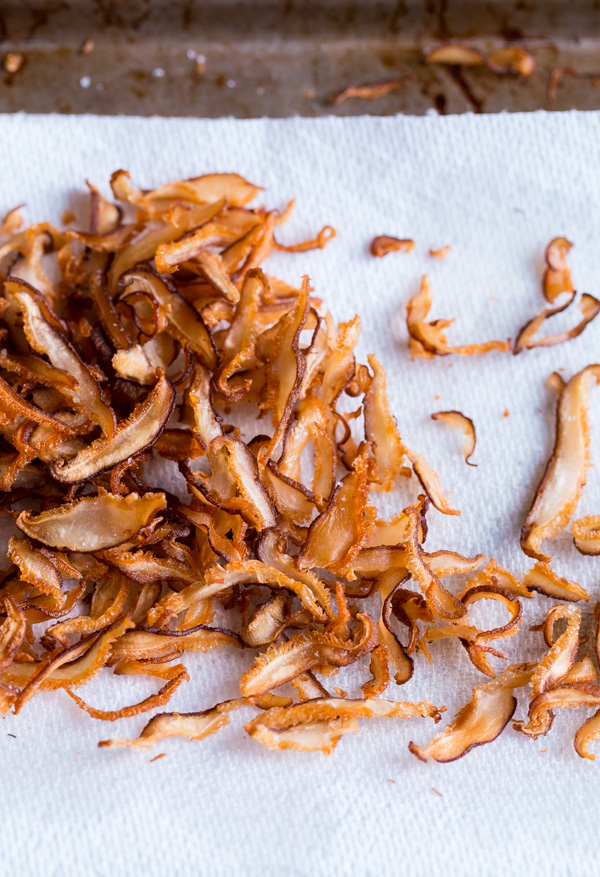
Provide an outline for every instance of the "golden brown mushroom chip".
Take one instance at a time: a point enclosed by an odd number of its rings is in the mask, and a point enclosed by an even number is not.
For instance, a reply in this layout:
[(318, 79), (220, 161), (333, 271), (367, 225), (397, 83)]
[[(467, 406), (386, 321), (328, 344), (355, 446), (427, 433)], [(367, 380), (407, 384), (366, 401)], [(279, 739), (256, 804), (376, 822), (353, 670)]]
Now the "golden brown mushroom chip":
[[(545, 734), (550, 728), (553, 721), (555, 709), (587, 707), (598, 707), (600, 703), (600, 686), (592, 683), (578, 683), (558, 684), (548, 690), (537, 695), (532, 702), (529, 709), (529, 725), (517, 728), (524, 731), (526, 727), (544, 729), (530, 734), (535, 740), (540, 733)], [(598, 726), (594, 720), (596, 716), (584, 723), (577, 733), (574, 742), (576, 750), (581, 757), (592, 758), (587, 745), (597, 736)]]
[(542, 541), (553, 537), (566, 525), (574, 510), (585, 482), (589, 458), (588, 388), (592, 378), (600, 381), (600, 365), (591, 365), (578, 372), (565, 386), (558, 401), (556, 435), (553, 453), (547, 465), (546, 471), (537, 489), (534, 502), (524, 522), (521, 533), (521, 546), (526, 555), (547, 563), (551, 557), (540, 552)]
[(536, 339), (535, 335), (546, 320), (570, 306), (574, 301), (558, 308), (546, 308), (537, 316), (528, 322), (520, 331), (514, 344), (513, 353), (517, 354), (523, 351), (537, 347), (546, 347), (553, 346), (578, 337), (585, 329), (600, 313), (600, 300), (584, 292), (577, 305), (581, 313), (581, 317), (571, 329)]
[(396, 421), (391, 411), (387, 394), (387, 381), (385, 372), (375, 355), (368, 355), (368, 361), (373, 374), (364, 397), (363, 406), (365, 437), (372, 447), (374, 460), (373, 486), (380, 491), (389, 491), (393, 489), (397, 477), (401, 470), (405, 453), (405, 449), (399, 434)]
[(228, 724), (229, 720), (228, 713), (248, 704), (245, 698), (231, 699), (202, 712), (181, 714), (177, 713), (162, 713), (153, 717), (144, 728), (139, 737), (134, 739), (117, 739), (100, 741), (98, 745), (102, 748), (126, 747), (130, 748), (147, 749), (167, 738), (179, 736), (198, 741), (206, 738)]
[(13, 599), (9, 596), (5, 596), (0, 599), (5, 618), (0, 623), (0, 672), (4, 671), (9, 668), (20, 648), (26, 633), (26, 619), (22, 609), (18, 607)]
[(202, 624), (193, 628), (185, 630), (139, 629), (130, 630), (113, 645), (110, 656), (111, 664), (123, 661), (157, 659), (164, 661), (169, 655), (183, 651), (207, 651), (227, 645), (242, 649), (243, 645), (239, 636), (230, 630), (210, 627)]
[(298, 557), (297, 565), (301, 569), (318, 568), (347, 574), (351, 578), (355, 577), (351, 567), (352, 561), (359, 552), (367, 537), (376, 516), (375, 509), (368, 504), (368, 462), (367, 457), (368, 445), (354, 461), (353, 471), (347, 475), (336, 489), (326, 510), (312, 522), (304, 545)]
[(28, 536), (51, 547), (80, 552), (92, 552), (110, 548), (125, 542), (147, 525), (157, 512), (166, 507), (165, 493), (148, 493), (141, 496), (134, 492), (123, 497), (108, 493), (100, 488), (97, 496), (84, 496), (70, 503), (47, 510), (37, 515), (29, 511), (21, 512), (16, 521), (18, 527)]
[(146, 293), (166, 312), (170, 334), (180, 342), (189, 346), (205, 365), (212, 370), (217, 367), (218, 357), (211, 333), (195, 310), (178, 292), (166, 278), (160, 277), (149, 270), (137, 268), (122, 275), (119, 282), (124, 288), (124, 295), (139, 292)]
[(434, 321), (427, 322), (427, 317), (431, 308), (432, 298), (427, 276), (423, 275), (419, 292), (410, 300), (407, 306), (407, 325), (409, 336), (409, 347), (411, 358), (418, 357), (432, 359), (435, 355), (444, 356), (452, 353), (462, 355), (477, 355), (495, 351), (504, 352), (509, 349), (509, 342), (492, 341), (464, 346), (448, 346), (446, 338), (446, 331), (454, 320), (438, 319)]
[(430, 717), (439, 722), (441, 711), (428, 702), (407, 703), (373, 699), (357, 700), (337, 698), (320, 698), (287, 707), (275, 707), (261, 714), (245, 725), (245, 729), (251, 737), (270, 749), (289, 749), (303, 751), (321, 751), (327, 755), (331, 754), (341, 736), (346, 733), (358, 730), (356, 718), (393, 718)]
[(527, 572), (523, 580), (523, 586), (555, 599), (575, 602), (580, 600), (589, 601), (590, 597), (586, 589), (575, 582), (571, 582), (564, 578), (557, 575), (547, 563), (537, 562), (533, 568)]
[(391, 252), (410, 252), (415, 248), (415, 244), (413, 240), (407, 239), (401, 239), (396, 237), (385, 235), (381, 235), (373, 239), (370, 246), (370, 250), (373, 256), (382, 257)]
[(323, 665), (339, 667), (353, 663), (372, 651), (377, 643), (376, 629), (368, 615), (359, 612), (356, 617), (356, 626), (351, 637), (347, 641), (334, 632), (322, 632), (315, 630), (295, 635), (280, 645), (271, 645), (264, 654), (260, 654), (248, 671), (241, 676), (240, 688), (243, 695), (247, 697), (262, 695), (306, 672)]
[(24, 685), (15, 700), (14, 710), (17, 714), (38, 689), (49, 690), (82, 685), (99, 672), (110, 656), (112, 647), (132, 625), (131, 619), (125, 618), (117, 621), (102, 631), (89, 635), (74, 645), (66, 648), (61, 648), (38, 661), (14, 661), (3, 675), (3, 680), (16, 685)]
[(102, 436), (83, 449), (68, 461), (54, 460), (50, 467), (53, 477), (64, 483), (73, 484), (88, 480), (151, 446), (159, 435), (171, 416), (175, 401), (175, 390), (163, 373), (157, 383), (144, 401), (137, 406), (126, 420), (119, 423), (113, 437)]
[(493, 680), (476, 686), (473, 692), (472, 700), (458, 712), (451, 724), (438, 734), (423, 748), (411, 742), (409, 746), (410, 751), (420, 759), (425, 762), (430, 758), (440, 762), (449, 762), (461, 757), (473, 748), (493, 741), (500, 735), (512, 717), (517, 705), (513, 692), (514, 688), (521, 687), (529, 683), (535, 664), (517, 664), (509, 667)]
[[(548, 653), (537, 666), (531, 678), (532, 697), (527, 723), (515, 725), (523, 733), (536, 739), (549, 731), (553, 720), (552, 708), (546, 707), (547, 699), (542, 697), (560, 684), (573, 667), (579, 646), (579, 635), (581, 619), (581, 612), (578, 608), (568, 605), (558, 605), (549, 611), (544, 625), (544, 635), (550, 646)], [(555, 622), (560, 619), (565, 619), (568, 627), (554, 640), (553, 634)]]
[(515, 46), (506, 47), (487, 55), (478, 49), (458, 43), (447, 43), (425, 53), (425, 62), (455, 66), (484, 66), (497, 75), (520, 75), (524, 77), (530, 77), (535, 70), (535, 58), (523, 48)]
[(100, 386), (71, 344), (47, 318), (38, 302), (27, 285), (20, 281), (9, 279), (5, 283), (6, 292), (15, 297), (22, 309), (25, 333), (29, 342), (34, 350), (47, 356), (55, 367), (72, 376), (76, 382), (76, 387), (71, 392), (64, 386), (62, 392), (70, 395), (72, 405), (92, 421), (100, 426), (107, 437), (111, 439), (115, 430), (115, 415), (103, 400)]
[(600, 516), (596, 515), (589, 515), (572, 522), (572, 530), (574, 543), (578, 551), (585, 555), (596, 555), (600, 554)]
[(433, 420), (439, 420), (446, 423), (450, 426), (461, 430), (465, 436), (465, 440), (463, 450), (463, 454), (465, 461), (468, 465), (476, 467), (478, 465), (470, 462), (470, 458), (474, 452), (476, 444), (476, 433), (474, 424), (471, 418), (468, 417), (459, 411), (452, 410), (437, 412), (431, 415)]

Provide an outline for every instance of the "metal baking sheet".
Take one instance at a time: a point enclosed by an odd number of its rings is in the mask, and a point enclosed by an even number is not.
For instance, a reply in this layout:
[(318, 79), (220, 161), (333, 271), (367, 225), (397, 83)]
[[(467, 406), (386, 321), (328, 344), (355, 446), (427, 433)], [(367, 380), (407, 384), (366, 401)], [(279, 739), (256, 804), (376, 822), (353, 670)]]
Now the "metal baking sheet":
[[(20, 64), (5, 61), (10, 52), (22, 59), (18, 71), (0, 71), (0, 112), (125, 114), (217, 117), (304, 116), (371, 114), (423, 114), (432, 109), (443, 113), (584, 109), (600, 107), (600, 12), (594, 0), (547, 0), (535, 3), (524, 0), (484, 3), (477, 0), (284, 0), (127, 0), (6, 0), (0, 3), (0, 56), (6, 68)], [(453, 39), (488, 51), (507, 45), (525, 46), (536, 58), (536, 72), (529, 78), (501, 77), (484, 68), (451, 68), (424, 63), (424, 50)], [(406, 77), (401, 87), (375, 101), (352, 99), (334, 107), (329, 98), (346, 86)], [(554, 101), (548, 98), (549, 78), (555, 68), (569, 68), (584, 76), (567, 75), (559, 82)]]

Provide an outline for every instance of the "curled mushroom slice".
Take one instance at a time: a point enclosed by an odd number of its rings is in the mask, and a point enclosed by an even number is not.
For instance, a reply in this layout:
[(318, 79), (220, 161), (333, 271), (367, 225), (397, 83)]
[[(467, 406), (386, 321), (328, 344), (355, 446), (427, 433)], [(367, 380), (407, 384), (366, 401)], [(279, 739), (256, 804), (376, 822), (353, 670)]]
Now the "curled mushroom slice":
[(598, 709), (594, 715), (587, 720), (578, 730), (575, 736), (574, 743), (575, 750), (580, 757), (595, 761), (595, 754), (590, 751), (590, 744), (600, 737), (600, 709)]
[(580, 600), (589, 601), (590, 597), (586, 589), (575, 582), (569, 581), (563, 577), (558, 576), (547, 563), (537, 562), (531, 570), (527, 572), (523, 580), (523, 585), (533, 590), (555, 599), (575, 602)]
[(10, 596), (0, 597), (0, 605), (3, 611), (4, 617), (0, 624), (0, 672), (5, 671), (11, 664), (15, 656), (18, 652), (25, 637), (27, 624), (24, 613)]
[(378, 257), (382, 257), (391, 252), (409, 252), (414, 250), (415, 244), (413, 240), (409, 239), (401, 239), (396, 237), (385, 235), (381, 235), (373, 239), (370, 245), (370, 250), (372, 255)]
[(299, 397), (306, 368), (306, 358), (300, 347), (300, 336), (308, 318), (310, 305), (308, 277), (304, 277), (300, 294), (294, 307), (279, 319), (276, 325), (264, 332), (256, 341), (256, 354), (264, 365), (264, 382), (258, 407), (262, 411), (271, 411), (275, 432), (269, 444), (262, 454), (260, 462), (264, 463), (272, 457), (283, 438), (295, 404)]
[(158, 659), (165, 660), (170, 654), (183, 651), (207, 651), (227, 645), (242, 649), (243, 645), (238, 635), (229, 630), (201, 625), (182, 631), (177, 630), (141, 629), (130, 630), (115, 643), (111, 651), (111, 663), (122, 661), (145, 659)]
[(14, 711), (18, 712), (37, 690), (50, 690), (81, 685), (97, 674), (106, 663), (110, 655), (111, 647), (133, 624), (130, 619), (126, 618), (117, 621), (104, 630), (86, 637), (71, 647), (63, 648), (38, 661), (18, 662), (14, 660), (10, 667), (3, 675), (5, 681), (24, 686), (15, 700)]
[(234, 173), (211, 173), (189, 179), (167, 183), (156, 189), (145, 191), (136, 188), (129, 182), (130, 176), (129, 171), (119, 170), (111, 175), (111, 188), (116, 199), (148, 209), (155, 203), (188, 202), (194, 204), (212, 203), (223, 198), (233, 206), (244, 206), (257, 195), (261, 188), (245, 180), (241, 175)]
[(350, 85), (341, 91), (336, 93), (329, 98), (330, 102), (335, 105), (339, 105), (349, 98), (356, 98), (370, 100), (377, 99), (385, 96), (402, 85), (410, 76), (397, 79), (391, 79), (373, 83), (361, 85)]
[(149, 749), (156, 743), (170, 737), (184, 737), (190, 740), (200, 741), (221, 729), (229, 723), (228, 713), (245, 705), (247, 701), (243, 697), (234, 700), (226, 701), (210, 709), (201, 712), (191, 713), (162, 713), (153, 717), (144, 728), (138, 738), (128, 739), (123, 738), (100, 741), (98, 746), (102, 748), (124, 747), (142, 749)]
[(19, 426), (25, 421), (42, 425), (57, 431), (61, 435), (74, 435), (74, 430), (67, 424), (55, 417), (47, 414), (41, 409), (21, 398), (1, 376), (0, 379), (0, 431), (9, 438), (15, 434)]
[(419, 540), (420, 512), (415, 508), (406, 508), (405, 512), (412, 522), (412, 530), (404, 545), (405, 551), (405, 565), (407, 569), (423, 590), (428, 608), (438, 617), (454, 621), (462, 618), (465, 613), (465, 608), (463, 603), (442, 585), (439, 579), (425, 560)]
[(450, 426), (461, 430), (465, 437), (463, 452), (464, 460), (468, 465), (476, 467), (478, 465), (469, 461), (475, 450), (476, 442), (476, 432), (473, 420), (459, 411), (453, 410), (433, 413), (431, 416), (433, 420), (445, 422)]
[(290, 560), (287, 574), (281, 570), (257, 560), (249, 560), (241, 562), (232, 561), (223, 567), (216, 565), (206, 572), (204, 588), (199, 591), (199, 596), (204, 597), (215, 595), (235, 585), (245, 583), (256, 583), (263, 584), (276, 588), (284, 588), (297, 596), (308, 611), (320, 622), (325, 622), (331, 613), (328, 589), (314, 574), (300, 572), (293, 567)]
[(74, 693), (67, 688), (66, 692), (72, 700), (74, 700), (78, 707), (86, 712), (93, 718), (105, 721), (115, 721), (122, 718), (128, 718), (164, 705), (169, 701), (179, 686), (190, 678), (184, 667), (173, 679), (167, 681), (165, 685), (157, 693), (146, 698), (139, 703), (114, 710), (103, 710), (92, 707)]
[(374, 355), (368, 355), (368, 361), (373, 374), (364, 398), (363, 407), (365, 435), (366, 440), (371, 443), (374, 460), (374, 488), (383, 491), (389, 491), (393, 489), (396, 479), (402, 468), (405, 450), (398, 431), (396, 420), (390, 409), (387, 393), (387, 380), (385, 371)]
[(555, 443), (552, 455), (547, 465), (545, 473), (537, 489), (534, 502), (524, 522), (521, 533), (521, 548), (529, 556), (548, 563), (550, 556), (541, 553), (541, 542), (557, 534), (566, 524), (575, 508), (586, 479), (589, 457), (588, 391), (592, 378), (600, 381), (600, 365), (590, 365), (575, 375), (565, 386), (559, 397)]
[[(600, 686), (592, 683), (578, 683), (558, 684), (534, 697), (530, 705), (528, 726), (516, 727), (524, 732), (525, 727), (542, 728), (539, 733), (544, 734), (550, 729), (553, 721), (555, 709), (590, 707), (600, 707)], [(598, 733), (598, 724), (595, 716), (587, 722), (579, 730), (575, 738), (575, 748), (579, 755), (587, 758), (591, 757), (587, 745)], [(538, 732), (529, 734), (536, 740)]]
[(198, 486), (209, 502), (232, 513), (239, 513), (249, 525), (260, 531), (275, 526), (276, 522), (274, 506), (260, 478), (256, 459), (249, 448), (240, 440), (233, 437), (219, 436), (211, 441), (208, 454), (211, 470), (211, 476), (196, 475)]
[(567, 309), (572, 304), (568, 302), (566, 306), (545, 309), (538, 315), (527, 323), (520, 331), (514, 344), (513, 353), (518, 354), (523, 351), (539, 347), (550, 347), (575, 338), (582, 334), (585, 329), (600, 313), (600, 300), (589, 294), (583, 293), (577, 305), (581, 313), (581, 317), (572, 328), (540, 338), (535, 337), (544, 322), (553, 316)]
[(572, 522), (572, 531), (575, 546), (580, 553), (586, 555), (600, 555), (600, 515), (589, 515)]
[[(527, 722), (516, 726), (523, 733), (535, 739), (539, 736), (547, 733), (552, 725), (553, 715), (552, 710), (541, 705), (547, 701), (537, 699), (551, 690), (566, 677), (573, 667), (579, 646), (579, 637), (581, 618), (581, 610), (570, 605), (558, 605), (549, 611), (544, 625), (544, 634), (547, 642), (552, 643), (549, 651), (536, 668), (531, 680), (532, 697)], [(561, 619), (565, 619), (568, 627), (553, 641), (554, 624)]]
[(405, 454), (412, 464), (413, 470), (428, 498), (438, 511), (450, 515), (461, 515), (460, 511), (451, 507), (443, 491), (439, 477), (437, 473), (423, 456), (417, 452), (405, 447)]
[(304, 751), (321, 751), (325, 754), (331, 754), (341, 735), (358, 730), (356, 718), (395, 718), (428, 717), (439, 721), (441, 711), (428, 702), (407, 703), (373, 699), (357, 700), (337, 698), (319, 698), (286, 707), (275, 707), (261, 714), (245, 725), (245, 729), (251, 737), (271, 749), (288, 749)]
[(574, 289), (567, 261), (567, 256), (574, 245), (564, 237), (558, 237), (549, 242), (545, 252), (546, 267), (543, 282), (543, 292), (547, 301), (551, 304), (562, 294), (566, 292), (570, 295), (574, 296)]
[(498, 75), (512, 74), (527, 77), (533, 74), (536, 65), (534, 57), (521, 47), (513, 46), (506, 47), (488, 55), (476, 48), (457, 43), (447, 43), (427, 52), (425, 56), (426, 62), (456, 66), (485, 66)]
[(376, 510), (368, 504), (368, 473), (367, 446), (355, 460), (353, 471), (345, 477), (335, 490), (327, 509), (311, 523), (306, 540), (297, 560), (299, 569), (316, 568), (345, 573), (351, 578), (355, 577), (350, 566), (366, 540), (376, 517)]
[(489, 642), (500, 638), (502, 639), (513, 636), (517, 633), (522, 616), (522, 606), (518, 599), (502, 588), (492, 584), (472, 587), (465, 592), (462, 598), (463, 604), (467, 607), (473, 603), (483, 599), (491, 599), (503, 603), (510, 614), (509, 622), (500, 627), (485, 631), (478, 631), (474, 639), (470, 643), (467, 639), (463, 643), (474, 666), (486, 675), (493, 678), (496, 674), (487, 657)]
[(432, 298), (427, 276), (423, 275), (419, 292), (410, 300), (407, 306), (407, 325), (409, 336), (409, 346), (411, 358), (418, 357), (431, 359), (436, 355), (444, 356), (449, 354), (470, 355), (477, 355), (495, 351), (504, 352), (509, 349), (509, 342), (492, 341), (464, 346), (448, 346), (446, 338), (446, 331), (453, 321), (443, 319), (427, 322), (427, 317), (431, 308)]
[(262, 271), (255, 269), (248, 272), (244, 279), (235, 312), (220, 348), (221, 362), (212, 378), (214, 387), (222, 397), (232, 401), (240, 401), (250, 388), (252, 381), (250, 377), (244, 376), (243, 372), (256, 362), (255, 348), (257, 339), (260, 333), (260, 325), (258, 321), (258, 313), (265, 289), (268, 282)]
[(80, 451), (69, 462), (54, 460), (50, 465), (53, 477), (64, 483), (73, 484), (87, 480), (129, 458), (152, 445), (170, 418), (175, 402), (175, 392), (171, 384), (162, 373), (157, 383), (144, 401), (137, 406), (127, 420), (120, 422), (114, 435), (110, 440), (106, 435), (97, 439)]
[(371, 679), (361, 687), (364, 699), (379, 697), (386, 689), (390, 679), (389, 664), (386, 646), (380, 643), (371, 653), (370, 658), (370, 671), (372, 675)]
[(156, 513), (166, 507), (165, 493), (147, 493), (140, 497), (136, 492), (123, 497), (110, 494), (100, 488), (97, 497), (85, 496), (74, 501), (45, 511), (36, 515), (29, 511), (21, 512), (16, 521), (17, 525), (26, 535), (51, 547), (83, 552), (92, 552), (112, 547), (128, 540), (149, 523)]
[[(417, 644), (419, 630), (416, 621), (421, 620), (433, 622), (433, 617), (422, 596), (402, 587), (408, 578), (408, 575), (402, 577), (402, 570), (396, 571), (389, 570), (382, 575), (379, 583), (382, 599), (382, 611), (378, 626), (379, 635), (386, 648), (390, 659), (395, 669), (394, 679), (397, 684), (404, 684), (412, 677), (414, 666), (413, 660), (410, 656)], [(392, 616), (409, 629), (409, 638), (406, 647), (401, 643), (392, 626)]]
[(111, 566), (121, 571), (131, 580), (143, 583), (166, 581), (174, 581), (190, 583), (198, 579), (198, 573), (176, 558), (172, 557), (158, 557), (151, 551), (135, 551), (131, 552), (117, 547), (116, 549), (109, 549), (104, 552), (103, 559)]
[(46, 554), (32, 547), (29, 540), (12, 536), (8, 543), (7, 556), (19, 569), (22, 579), (36, 588), (42, 593), (54, 598), (56, 608), (62, 604), (64, 597), (62, 586), (62, 578), (55, 559), (50, 553)]
[(112, 437), (115, 430), (115, 417), (111, 409), (103, 400), (100, 386), (74, 348), (59, 330), (47, 319), (40, 306), (28, 287), (20, 281), (8, 279), (5, 285), (9, 294), (14, 296), (22, 308), (25, 332), (28, 340), (34, 350), (47, 356), (52, 364), (58, 369), (72, 376), (76, 382), (76, 386), (73, 390), (63, 387), (62, 392), (68, 395), (74, 407), (99, 426), (107, 437)]
[(147, 269), (139, 268), (128, 272), (121, 277), (120, 282), (124, 287), (124, 295), (139, 291), (147, 293), (165, 310), (171, 334), (180, 342), (189, 346), (200, 358), (204, 365), (213, 370), (217, 367), (218, 357), (212, 336), (198, 313), (178, 292), (170, 282)]
[(46, 629), (46, 636), (50, 637), (65, 646), (67, 645), (67, 635), (75, 633), (86, 634), (102, 629), (118, 619), (122, 614), (130, 592), (130, 583), (126, 578), (118, 573), (112, 572), (107, 575), (96, 584), (92, 598), (89, 614), (73, 617), (57, 623)]
[(259, 655), (250, 669), (243, 674), (240, 680), (240, 688), (243, 695), (248, 697), (265, 694), (278, 686), (290, 681), (299, 675), (322, 665), (340, 667), (353, 663), (373, 650), (377, 643), (377, 633), (372, 621), (367, 615), (359, 613), (356, 617), (357, 625), (351, 638), (347, 640), (340, 638), (336, 633), (313, 630), (295, 635), (280, 645), (273, 645), (263, 654)]
[(535, 664), (516, 664), (510, 666), (493, 680), (474, 687), (472, 700), (458, 712), (453, 721), (424, 747), (420, 747), (411, 741), (409, 750), (420, 759), (426, 762), (430, 757), (439, 762), (449, 762), (460, 758), (473, 748), (493, 741), (500, 735), (512, 717), (517, 705), (513, 692), (515, 688), (525, 686), (530, 680)]
[(275, 594), (265, 603), (257, 607), (240, 634), (246, 645), (256, 649), (274, 642), (290, 617), (292, 600), (291, 595), (281, 592)]

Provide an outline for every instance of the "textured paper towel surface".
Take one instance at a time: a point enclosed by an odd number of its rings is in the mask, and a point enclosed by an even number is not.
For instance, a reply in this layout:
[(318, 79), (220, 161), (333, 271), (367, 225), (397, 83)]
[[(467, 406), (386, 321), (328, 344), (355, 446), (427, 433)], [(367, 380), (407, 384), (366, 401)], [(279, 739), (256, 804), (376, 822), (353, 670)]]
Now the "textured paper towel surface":
[[(329, 222), (339, 235), (323, 252), (277, 256), (269, 269), (295, 282), (305, 272), (338, 320), (361, 313), (364, 328), (359, 353), (376, 352), (388, 370), (391, 400), (404, 437), (429, 457), (462, 513), (461, 519), (432, 514), (429, 546), (488, 553), (520, 575), (530, 566), (518, 548), (518, 531), (552, 445), (555, 396), (544, 384), (551, 370), (563, 368), (566, 377), (599, 357), (600, 323), (592, 325), (581, 338), (559, 347), (522, 354), (409, 362), (404, 308), (426, 270), (435, 296), (432, 317), (457, 317), (450, 334), (454, 344), (509, 337), (543, 306), (540, 285), (545, 244), (560, 233), (576, 243), (570, 259), (577, 289), (600, 293), (600, 114), (571, 114), (448, 118), (224, 121), (0, 117), (0, 212), (26, 200), (28, 220), (58, 219), (67, 203), (76, 207), (85, 177), (102, 186), (117, 167), (130, 168), (134, 182), (145, 187), (211, 170), (236, 170), (264, 187), (269, 207), (298, 199), (293, 219), (280, 233), (285, 242), (304, 239)], [(1, 836), (0, 872), (23, 874), (351, 875), (534, 874), (597, 874), (600, 767), (576, 757), (571, 738), (589, 711), (558, 716), (549, 738), (534, 742), (508, 728), (499, 740), (450, 765), (421, 764), (406, 750), (409, 739), (425, 743), (434, 731), (430, 721), (364, 721), (362, 733), (344, 738), (333, 756), (267, 752), (244, 735), (242, 710), (222, 733), (199, 744), (171, 740), (149, 753), (97, 751), (98, 738), (139, 733), (144, 716), (110, 725), (94, 722), (59, 692), (40, 695), (19, 715), (0, 722)], [(468, 699), (477, 675), (457, 644), (439, 644), (433, 669), (419, 659), (413, 681), (388, 693), (398, 699), (428, 699), (448, 706), (448, 718)], [(200, 710), (236, 693), (236, 681), (247, 658), (222, 654), (189, 657), (193, 680), (172, 698), (173, 710)], [(586, 586), (597, 600), (599, 560), (578, 556), (567, 534), (556, 542), (556, 569)], [(429, 418), (440, 409), (460, 409), (476, 420), (478, 469), (465, 467), (456, 433)], [(86, 700), (105, 708), (151, 692), (151, 680), (99, 679), (86, 689)], [(375, 261), (367, 252), (369, 240), (381, 232), (416, 239), (416, 250)], [(600, 512), (600, 477), (592, 468), (578, 512)], [(524, 656), (541, 654), (539, 633), (519, 636)], [(550, 604), (540, 596), (527, 607), (528, 619), (540, 620)], [(600, 416), (593, 416), (592, 456), (600, 460)], [(367, 673), (363, 670), (335, 681), (354, 692)], [(428, 258), (428, 248), (452, 244), (444, 263)], [(152, 764), (149, 759), (163, 750), (168, 756)]]

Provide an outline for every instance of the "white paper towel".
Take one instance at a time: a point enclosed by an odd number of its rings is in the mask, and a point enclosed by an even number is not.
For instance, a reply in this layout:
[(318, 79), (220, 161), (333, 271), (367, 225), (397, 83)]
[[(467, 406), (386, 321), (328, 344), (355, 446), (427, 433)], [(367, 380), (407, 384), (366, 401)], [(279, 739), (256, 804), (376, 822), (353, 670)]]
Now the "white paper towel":
[[(580, 338), (556, 348), (525, 353), (409, 362), (404, 320), (406, 303), (427, 271), (434, 295), (433, 317), (457, 317), (450, 334), (454, 344), (512, 336), (543, 304), (540, 288), (544, 247), (552, 237), (563, 233), (576, 243), (570, 260), (577, 289), (600, 293), (600, 114), (541, 114), (509, 116), (230, 121), (41, 117), (0, 117), (0, 212), (26, 200), (28, 220), (59, 219), (66, 204), (77, 206), (85, 177), (102, 186), (117, 167), (130, 168), (134, 183), (147, 186), (212, 170), (235, 170), (265, 187), (266, 204), (276, 206), (297, 198), (293, 220), (280, 233), (286, 242), (307, 238), (327, 222), (339, 231), (325, 251), (273, 257), (269, 269), (294, 282), (308, 272), (318, 293), (339, 320), (361, 313), (364, 330), (358, 353), (376, 352), (388, 370), (391, 400), (403, 435), (429, 458), (463, 514), (460, 519), (431, 514), (430, 550), (444, 546), (467, 552), (485, 551), (520, 575), (530, 566), (518, 548), (518, 531), (552, 445), (555, 396), (544, 384), (551, 371), (563, 367), (565, 377), (598, 358), (599, 322)], [(409, 739), (425, 743), (434, 731), (431, 721), (363, 721), (361, 734), (344, 737), (333, 756), (268, 752), (248, 739), (241, 728), (249, 712), (234, 714), (228, 729), (200, 744), (174, 740), (145, 753), (97, 750), (98, 738), (137, 734), (148, 716), (108, 725), (93, 721), (60, 692), (38, 695), (18, 717), (8, 716), (0, 723), (0, 873), (55, 875), (195, 874), (292, 875), (592, 874), (598, 871), (598, 767), (575, 756), (571, 737), (589, 712), (558, 715), (549, 737), (534, 743), (508, 728), (499, 740), (450, 765), (422, 764), (406, 750)], [(390, 697), (446, 703), (450, 719), (479, 679), (459, 645), (435, 644), (433, 669), (419, 657), (414, 678), (404, 688), (390, 687)], [(181, 711), (202, 709), (235, 693), (245, 656), (220, 653), (187, 658), (193, 680), (177, 692), (169, 707)], [(597, 600), (600, 560), (578, 556), (567, 534), (556, 541), (555, 569), (586, 586)], [(151, 692), (155, 684), (148, 680), (98, 678), (84, 690), (93, 705), (108, 707)], [(457, 408), (474, 418), (478, 435), (475, 470), (463, 464), (457, 433), (429, 419), (432, 411)], [(415, 238), (416, 250), (375, 261), (367, 252), (371, 238), (383, 233)], [(600, 512), (600, 478), (592, 468), (579, 513)], [(519, 654), (541, 655), (540, 636), (522, 629)], [(528, 619), (540, 620), (551, 603), (539, 596), (527, 607)], [(334, 682), (355, 692), (366, 672), (341, 675)], [(600, 416), (593, 414), (592, 458), (600, 458)], [(449, 244), (452, 250), (444, 263), (428, 258), (428, 249)], [(399, 498), (386, 497), (382, 507), (391, 512)], [(591, 409), (600, 410), (597, 390)], [(168, 757), (150, 763), (163, 750)]]

